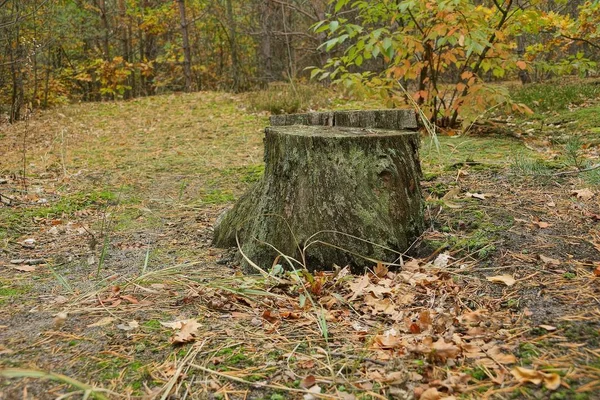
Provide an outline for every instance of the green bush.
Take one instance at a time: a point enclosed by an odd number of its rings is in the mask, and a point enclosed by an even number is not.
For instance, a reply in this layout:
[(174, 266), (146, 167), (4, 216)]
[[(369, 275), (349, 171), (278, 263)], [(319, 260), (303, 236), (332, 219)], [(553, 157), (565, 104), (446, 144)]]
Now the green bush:
[(301, 112), (311, 109), (318, 109), (327, 106), (331, 101), (332, 94), (330, 90), (318, 85), (311, 85), (295, 83), (271, 83), (267, 89), (253, 92), (247, 94), (247, 99), (250, 110), (256, 112), (263, 111), (267, 111), (273, 114), (285, 114)]

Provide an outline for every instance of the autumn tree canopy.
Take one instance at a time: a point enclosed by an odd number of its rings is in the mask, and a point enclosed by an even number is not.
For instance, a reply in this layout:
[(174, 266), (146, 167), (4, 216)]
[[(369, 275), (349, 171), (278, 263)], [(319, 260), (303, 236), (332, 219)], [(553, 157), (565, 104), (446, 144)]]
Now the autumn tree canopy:
[(309, 77), (308, 67), (314, 67), (311, 74), (325, 83), (341, 83), (358, 91), (381, 94), (392, 105), (406, 101), (403, 86), (437, 123), (452, 125), (461, 117), (466, 121), (499, 104), (523, 110), (522, 106), (511, 103), (506, 90), (492, 83), (498, 80), (520, 77), (524, 82), (562, 74), (589, 73), (595, 69), (600, 49), (600, 1), (434, 0), (421, 1), (303, 0), (0, 0), (0, 89), (1, 111), (10, 121), (19, 120), (28, 110), (73, 101), (92, 101), (143, 96), (172, 91), (217, 90), (240, 91), (263, 87), (269, 82)]

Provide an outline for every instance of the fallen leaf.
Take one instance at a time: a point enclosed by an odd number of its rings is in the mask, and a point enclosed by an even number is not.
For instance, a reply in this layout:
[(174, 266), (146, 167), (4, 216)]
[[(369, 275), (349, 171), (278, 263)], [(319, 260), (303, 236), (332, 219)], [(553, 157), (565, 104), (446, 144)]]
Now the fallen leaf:
[(545, 329), (545, 330), (550, 332), (551, 331), (555, 331), (557, 328), (553, 326), (549, 325), (539, 325), (539, 327)]
[(542, 229), (547, 228), (551, 226), (552, 225), (546, 222), (540, 221), (533, 221), (533, 224), (538, 226), (538, 227)]
[(128, 295), (121, 295), (120, 298), (129, 302), (133, 304), (139, 304), (139, 302), (135, 297)]
[(585, 189), (573, 190), (570, 195), (575, 195), (576, 197), (577, 198), (586, 201), (590, 199), (594, 196), (594, 192), (593, 192), (588, 188), (583, 188)]
[(300, 381), (300, 386), (306, 389), (308, 389), (315, 385), (316, 383), (316, 379), (314, 375), (309, 375)]
[(359, 296), (361, 296), (364, 292), (364, 290), (370, 283), (369, 277), (365, 274), (359, 279), (349, 284), (349, 286), (353, 293), (351, 297), (350, 296), (349, 301), (353, 301), (354, 300)]
[(467, 192), (466, 195), (466, 197), (470, 198), (474, 198), (482, 200), (484, 200), (486, 199), (486, 195), (485, 194), (477, 193), (471, 193)]
[(486, 279), (491, 282), (496, 283), (502, 283), (506, 285), (507, 286), (511, 286), (515, 284), (516, 280), (510, 275), (499, 275), (495, 276), (487, 277)]
[(137, 329), (139, 326), (138, 322), (134, 320), (133, 320), (125, 324), (121, 324), (117, 325), (117, 328), (122, 330), (129, 331)]
[(511, 370), (511, 374), (521, 383), (532, 383), (536, 385), (540, 385), (543, 381), (545, 387), (549, 390), (555, 390), (559, 387), (561, 383), (560, 376), (555, 373), (546, 373), (541, 371), (533, 370), (521, 367), (516, 367)]
[(552, 265), (556, 266), (560, 265), (560, 261), (559, 260), (544, 256), (545, 255), (539, 254), (539, 259), (546, 265)]
[(32, 272), (36, 270), (36, 267), (31, 265), (19, 265), (21, 266), (16, 266), (12, 267), (12, 269), (24, 272)]
[(429, 388), (423, 392), (419, 398), (419, 400), (438, 400), (442, 399), (442, 394), (435, 388)]
[(517, 362), (517, 361), (516, 357), (512, 354), (507, 354), (502, 352), (502, 350), (497, 346), (493, 347), (487, 351), (487, 354), (495, 361), (500, 364), (513, 364)]
[(308, 392), (310, 393), (306, 393), (303, 397), (304, 400), (313, 400), (317, 398), (319, 397), (312, 394), (320, 394), (322, 389), (321, 388), (320, 386), (316, 385), (315, 385), (308, 389)]
[(88, 328), (93, 327), (99, 327), (108, 325), (112, 323), (115, 319), (116, 318), (110, 317), (104, 317), (94, 323), (87, 325)]
[(447, 251), (443, 253), (438, 255), (435, 260), (433, 264), (435, 267), (440, 268), (444, 268), (448, 266), (449, 260), (452, 258)]
[(374, 272), (377, 277), (382, 278), (386, 276), (388, 272), (388, 267), (382, 263), (380, 262), (379, 261), (374, 269)]
[(401, 339), (397, 337), (386, 335), (376, 335), (374, 339), (374, 343), (378, 348), (383, 349), (389, 349), (400, 348), (403, 344)]
[(190, 319), (182, 323), (181, 329), (171, 338), (171, 343), (176, 344), (189, 342), (194, 341), (197, 335), (197, 329), (201, 326), (195, 319)]
[(444, 341), (444, 340), (441, 336), (437, 341), (433, 343), (432, 348), (435, 352), (435, 356), (439, 357), (441, 359), (456, 358), (460, 352), (460, 348), (452, 343), (448, 343)]
[(269, 310), (265, 310), (262, 315), (263, 318), (269, 322), (272, 323), (276, 322), (280, 317), (277, 313), (272, 312)]
[(65, 323), (68, 316), (67, 313), (63, 312), (58, 312), (60, 313), (56, 314), (53, 320), (54, 328), (57, 329), (61, 327)]

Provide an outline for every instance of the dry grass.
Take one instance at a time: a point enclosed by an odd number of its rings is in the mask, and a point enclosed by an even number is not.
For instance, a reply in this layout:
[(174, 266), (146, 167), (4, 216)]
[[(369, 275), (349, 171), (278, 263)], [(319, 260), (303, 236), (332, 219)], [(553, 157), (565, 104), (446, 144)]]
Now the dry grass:
[[(158, 96), (129, 102), (74, 105), (34, 116), (30, 121), (0, 130), (0, 193), (11, 201), (0, 206), (0, 365), (5, 373), (29, 378), (0, 378), (0, 392), (7, 398), (53, 398), (74, 393), (107, 396), (111, 398), (262, 399), (312, 398), (357, 399), (413, 398), (426, 391), (430, 397), (592, 399), (600, 388), (598, 269), (598, 194), (582, 200), (571, 192), (587, 185), (575, 175), (542, 182), (509, 166), (514, 151), (533, 158), (535, 154), (513, 139), (441, 138), (442, 155), (423, 151), (430, 230), (425, 234), (416, 259), (408, 257), (401, 272), (375, 266), (363, 276), (350, 276), (346, 271), (245, 277), (229, 261), (229, 252), (210, 247), (211, 227), (219, 212), (241, 194), (261, 172), (262, 132), (268, 117), (247, 112), (244, 98), (220, 93)], [(527, 382), (511, 373), (517, 365), (545, 373), (561, 384), (553, 390)], [(173, 344), (174, 330), (160, 323), (191, 319), (200, 323), (189, 343)], [(64, 375), (77, 381), (35, 379), (24, 368)], [(493, 275), (509, 275), (517, 281), (511, 286), (487, 281)], [(16, 258), (43, 260), (38, 266), (10, 262)], [(20, 179), (25, 154), (26, 180)]]

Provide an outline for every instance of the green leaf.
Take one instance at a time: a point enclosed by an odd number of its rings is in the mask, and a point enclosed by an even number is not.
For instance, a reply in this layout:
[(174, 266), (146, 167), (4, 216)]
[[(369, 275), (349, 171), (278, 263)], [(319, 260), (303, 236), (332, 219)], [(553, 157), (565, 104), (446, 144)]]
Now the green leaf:
[(331, 21), (329, 25), (329, 29), (331, 33), (333, 33), (338, 29), (339, 25), (339, 21)]

